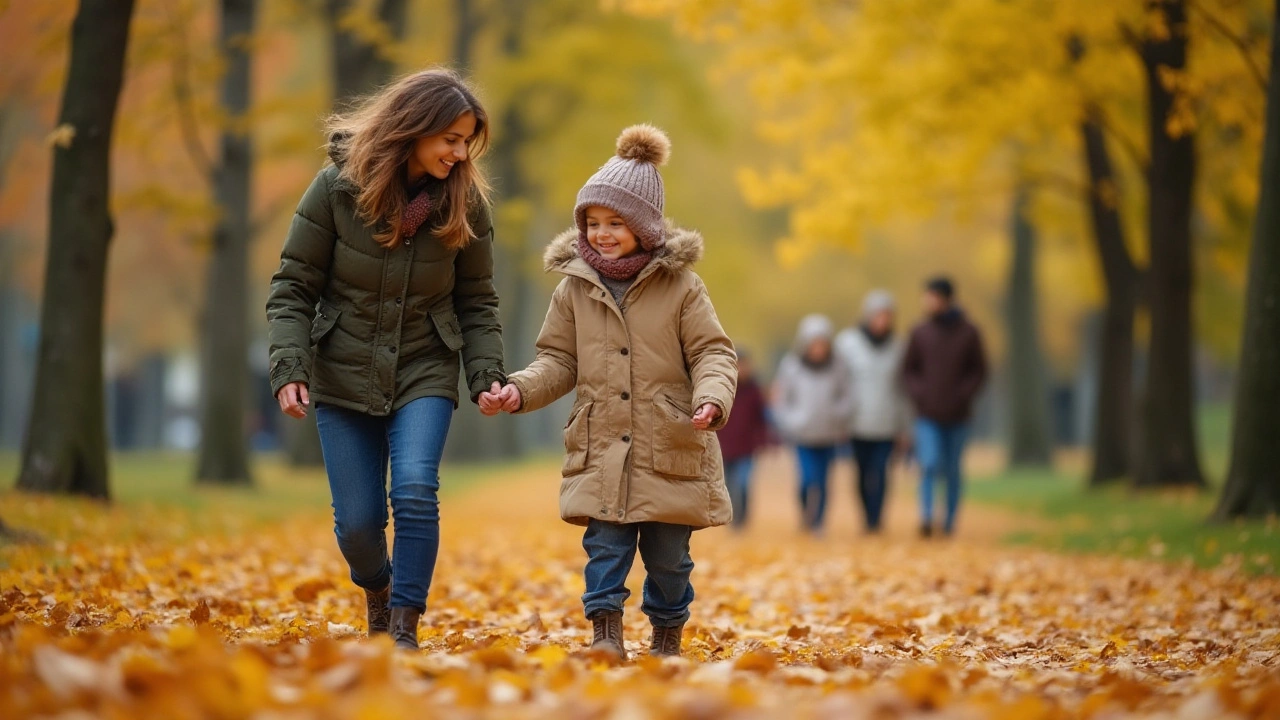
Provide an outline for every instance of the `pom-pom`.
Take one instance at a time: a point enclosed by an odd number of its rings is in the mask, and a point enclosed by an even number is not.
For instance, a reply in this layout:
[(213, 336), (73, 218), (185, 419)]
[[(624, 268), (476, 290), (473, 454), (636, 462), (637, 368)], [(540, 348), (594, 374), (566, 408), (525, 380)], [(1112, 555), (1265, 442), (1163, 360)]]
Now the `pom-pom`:
[(669, 156), (671, 145), (667, 135), (661, 130), (651, 125), (641, 124), (629, 127), (622, 132), (617, 141), (617, 154), (620, 158), (653, 164), (659, 166), (664, 165)]

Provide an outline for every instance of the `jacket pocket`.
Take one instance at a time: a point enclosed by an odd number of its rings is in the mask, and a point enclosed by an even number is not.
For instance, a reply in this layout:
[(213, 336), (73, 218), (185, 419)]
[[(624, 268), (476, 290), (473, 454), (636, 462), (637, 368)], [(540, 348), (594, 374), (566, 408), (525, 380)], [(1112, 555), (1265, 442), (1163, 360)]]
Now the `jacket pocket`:
[(342, 311), (322, 300), (317, 306), (315, 315), (313, 319), (310, 337), (310, 342), (313, 347), (319, 345), (322, 340), (332, 332)]
[(462, 349), (465, 344), (459, 321), (454, 311), (449, 308), (431, 310), (431, 317), (439, 335), (448, 349), (452, 352), (456, 352)]
[(589, 428), (589, 418), (593, 403), (588, 401), (572, 411), (564, 431), (565, 457), (561, 473), (566, 476), (580, 472), (586, 468), (588, 463), (588, 452), (590, 435)]
[(653, 469), (658, 473), (678, 478), (691, 479), (701, 478), (703, 458), (706, 448), (704, 436), (708, 433), (699, 432), (692, 424), (691, 409), (668, 395), (659, 392), (653, 399)]

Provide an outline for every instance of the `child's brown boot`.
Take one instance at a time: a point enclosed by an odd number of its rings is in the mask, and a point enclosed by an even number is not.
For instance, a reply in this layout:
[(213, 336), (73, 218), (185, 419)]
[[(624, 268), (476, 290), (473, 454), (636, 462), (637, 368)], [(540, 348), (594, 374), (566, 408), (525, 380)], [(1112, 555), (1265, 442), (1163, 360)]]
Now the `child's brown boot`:
[(593, 655), (598, 655), (614, 662), (623, 662), (628, 658), (623, 643), (623, 626), (622, 622), (623, 614), (619, 611), (598, 611), (590, 617), (593, 624), (593, 642), (588, 651)]
[(649, 654), (658, 657), (677, 657), (681, 655), (681, 643), (684, 624), (673, 627), (662, 627), (654, 626)]

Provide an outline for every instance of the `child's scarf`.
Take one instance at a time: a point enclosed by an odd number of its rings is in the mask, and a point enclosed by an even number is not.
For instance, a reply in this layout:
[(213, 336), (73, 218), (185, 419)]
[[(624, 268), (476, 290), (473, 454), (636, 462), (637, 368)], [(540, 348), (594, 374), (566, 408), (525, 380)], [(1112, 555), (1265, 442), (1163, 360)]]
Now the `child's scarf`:
[(625, 257), (613, 259), (606, 258), (591, 246), (583, 233), (579, 233), (577, 244), (577, 250), (586, 263), (604, 277), (618, 281), (628, 280), (635, 277), (653, 258), (653, 252), (641, 250)]

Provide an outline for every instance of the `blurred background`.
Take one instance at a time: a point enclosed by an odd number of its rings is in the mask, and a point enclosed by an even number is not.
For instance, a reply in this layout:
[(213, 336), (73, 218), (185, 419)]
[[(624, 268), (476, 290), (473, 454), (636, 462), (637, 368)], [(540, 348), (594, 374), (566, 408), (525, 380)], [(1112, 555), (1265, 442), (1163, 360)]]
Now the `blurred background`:
[[(1065, 457), (1076, 476), (1152, 484), (1217, 484), (1226, 472), (1228, 422), (1238, 360), (1265, 120), (1272, 3), (1262, 0), (1129, 1), (949, 0), (727, 2), (717, 0), (135, 0), (111, 152), (110, 203), (115, 225), (107, 262), (103, 342), (106, 433), (114, 450), (190, 452), (190, 473), (218, 481), (251, 482), (257, 457), (282, 457), (301, 467), (320, 463), (314, 426), (285, 419), (268, 391), (264, 301), (294, 205), (325, 159), (322, 123), (326, 114), (400, 73), (439, 63), (467, 73), (494, 118), (495, 145), (484, 163), (495, 181), (499, 284), (510, 369), (527, 363), (555, 280), (541, 271), (541, 248), (570, 222), (575, 193), (611, 152), (618, 130), (646, 121), (668, 130), (674, 151), (665, 173), (668, 215), (705, 235), (708, 252), (699, 267), (727, 330), (768, 376), (805, 313), (826, 312), (840, 328), (854, 325), (866, 291), (886, 287), (898, 297), (900, 332), (919, 319), (924, 279), (943, 272), (955, 279), (959, 301), (984, 331), (995, 376), (981, 403), (974, 433), (1011, 466), (1046, 466)], [(30, 420), (43, 294), (75, 291), (44, 286), (54, 148), (70, 142), (58, 125), (77, 1), (0, 2), (0, 380), (0, 448), (16, 459)], [(450, 461), (495, 460), (558, 451), (561, 415), (487, 421), (465, 404), (450, 435)], [(211, 394), (240, 402), (231, 422), (206, 413)], [(235, 263), (243, 257), (242, 284), (210, 281)], [(197, 462), (199, 454), (246, 457), (240, 465)], [(217, 324), (210, 319), (243, 304), (246, 316)], [(239, 178), (247, 194), (218, 189), (225, 178)]]

